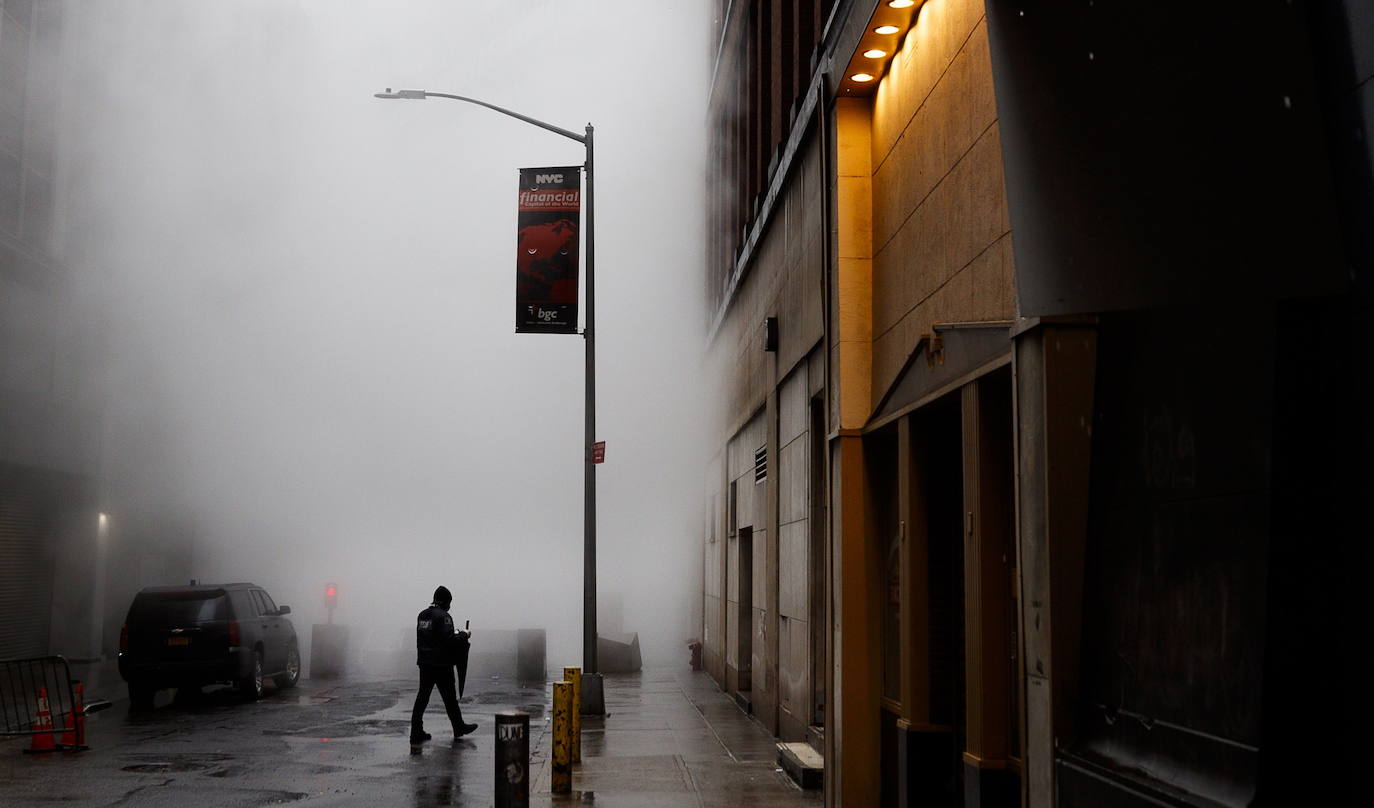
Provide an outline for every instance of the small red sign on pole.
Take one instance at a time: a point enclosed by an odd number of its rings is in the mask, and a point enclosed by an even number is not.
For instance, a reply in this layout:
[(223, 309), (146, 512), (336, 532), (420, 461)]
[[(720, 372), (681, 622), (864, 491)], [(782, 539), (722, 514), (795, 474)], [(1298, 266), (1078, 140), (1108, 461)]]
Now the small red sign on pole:
[(605, 452), (605, 441), (597, 441), (592, 444), (592, 462), (595, 464), (600, 464), (604, 462)]

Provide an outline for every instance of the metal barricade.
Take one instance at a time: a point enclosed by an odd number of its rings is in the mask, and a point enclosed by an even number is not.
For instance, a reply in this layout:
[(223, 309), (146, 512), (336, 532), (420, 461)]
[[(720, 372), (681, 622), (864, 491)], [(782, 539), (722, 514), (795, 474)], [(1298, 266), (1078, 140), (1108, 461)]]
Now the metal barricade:
[(84, 749), (84, 718), (86, 714), (109, 706), (108, 702), (87, 705), (82, 703), (80, 683), (72, 681), (67, 661), (61, 655), (0, 661), (0, 736), (32, 736), (32, 745), (26, 752), (60, 751), (79, 751)]

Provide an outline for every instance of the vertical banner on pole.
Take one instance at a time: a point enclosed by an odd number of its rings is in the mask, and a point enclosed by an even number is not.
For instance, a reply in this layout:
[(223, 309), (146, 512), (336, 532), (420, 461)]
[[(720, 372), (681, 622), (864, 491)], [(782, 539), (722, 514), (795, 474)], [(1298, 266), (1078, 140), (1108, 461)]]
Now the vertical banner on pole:
[(578, 314), (578, 254), (581, 200), (581, 167), (521, 168), (518, 200), (518, 242), (516, 296), (516, 332), (521, 333), (576, 333)]

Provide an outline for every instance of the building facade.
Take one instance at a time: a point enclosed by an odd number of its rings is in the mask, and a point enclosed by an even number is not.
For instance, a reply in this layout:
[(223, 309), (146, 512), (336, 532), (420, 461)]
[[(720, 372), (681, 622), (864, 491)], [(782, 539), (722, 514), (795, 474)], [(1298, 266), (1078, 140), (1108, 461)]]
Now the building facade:
[[(0, 4), (0, 659), (59, 654), (78, 664), (96, 665), (114, 655), (125, 610), (139, 586), (171, 583), (189, 577), (192, 533), (187, 520), (140, 495), (129, 471), (105, 468), (110, 426), (106, 388), (106, 321), (99, 298), (110, 291), (103, 279), (82, 276), (72, 267), (80, 260), (98, 267), (81, 237), (91, 221), (89, 200), (71, 200), (72, 179), (91, 169), (80, 149), (64, 136), (88, 122), (85, 106), (64, 102), (65, 91), (74, 86), (87, 92), (100, 85), (93, 56), (71, 53), (72, 34), (85, 9), (59, 0), (3, 0)], [(156, 441), (145, 441), (144, 456), (155, 466)]]
[[(80, 323), (70, 299), (70, 276), (60, 257), (55, 231), (58, 190), (57, 135), (61, 81), (62, 9), (61, 3), (7, 0), (0, 7), (0, 659), (41, 655), (56, 647), (75, 657), (89, 656), (98, 646), (98, 629), (89, 624), (73, 626), (49, 619), (54, 602), (68, 602), (89, 614), (93, 588), (89, 563), (99, 528), (97, 484), (100, 435), (86, 381), (90, 357), (83, 349)], [(64, 575), (56, 574), (60, 562), (77, 558)]]
[(710, 116), (715, 163), (708, 187), (708, 368), (717, 386), (716, 455), (705, 474), (703, 649), (708, 672), (782, 742), (807, 742), (823, 756), (828, 805), (1244, 805), (1338, 798), (1354, 786), (1354, 725), (1308, 706), (1314, 695), (1355, 686), (1340, 650), (1370, 633), (1358, 578), (1368, 566), (1369, 418), (1370, 340), (1366, 333), (1374, 215), (1367, 122), (1374, 107), (1370, 13), (1350, 3), (1280, 3), (1191, 10), (1181, 17), (1113, 4), (1016, 4), (994, 0), (719, 2)]

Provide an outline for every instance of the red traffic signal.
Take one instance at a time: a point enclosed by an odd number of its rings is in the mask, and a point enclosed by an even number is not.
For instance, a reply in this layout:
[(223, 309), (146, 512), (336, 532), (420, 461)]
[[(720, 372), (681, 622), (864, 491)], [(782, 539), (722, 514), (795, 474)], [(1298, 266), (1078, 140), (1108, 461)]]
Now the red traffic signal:
[(325, 591), (325, 604), (327, 609), (332, 610), (337, 606), (337, 589), (334, 583), (327, 583)]

